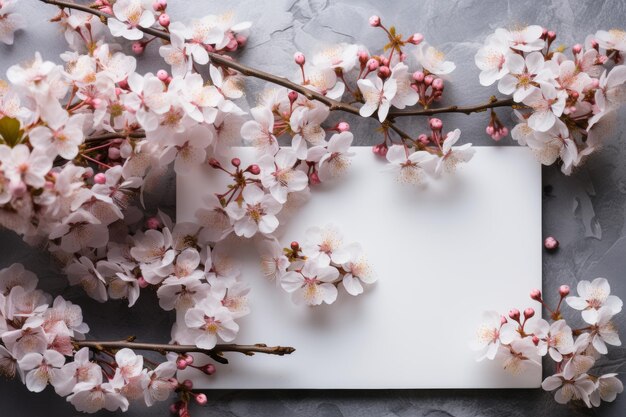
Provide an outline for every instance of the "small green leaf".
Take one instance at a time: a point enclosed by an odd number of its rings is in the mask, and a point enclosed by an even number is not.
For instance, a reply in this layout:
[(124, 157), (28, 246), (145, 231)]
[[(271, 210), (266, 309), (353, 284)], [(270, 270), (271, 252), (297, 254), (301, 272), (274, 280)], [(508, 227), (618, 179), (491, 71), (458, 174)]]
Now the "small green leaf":
[(21, 141), (22, 135), (20, 122), (16, 119), (6, 116), (0, 119), (0, 136), (2, 139), (8, 146), (13, 147)]

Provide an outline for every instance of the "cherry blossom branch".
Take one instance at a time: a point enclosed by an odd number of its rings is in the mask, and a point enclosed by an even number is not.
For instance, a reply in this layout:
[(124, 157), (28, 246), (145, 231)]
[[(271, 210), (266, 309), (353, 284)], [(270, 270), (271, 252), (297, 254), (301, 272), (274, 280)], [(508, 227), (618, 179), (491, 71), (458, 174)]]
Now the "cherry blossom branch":
[(150, 351), (154, 351), (163, 354), (167, 352), (182, 353), (188, 353), (193, 352), (206, 354), (210, 356), (218, 355), (225, 352), (237, 352), (249, 356), (259, 353), (282, 356), (291, 354), (296, 350), (292, 347), (274, 346), (268, 346), (264, 344), (245, 345), (231, 344), (218, 344), (212, 349), (203, 349), (193, 345), (183, 345), (161, 344), (134, 342), (134, 338), (128, 338), (130, 339), (117, 341), (73, 341), (75, 347), (80, 348), (85, 347), (99, 351), (128, 348), (133, 350)]
[[(315, 100), (328, 106), (331, 111), (337, 110), (352, 114), (359, 115), (359, 109), (352, 105), (328, 97), (310, 89), (303, 85), (297, 84), (283, 77), (277, 76), (242, 64), (234, 61), (229, 57), (213, 52), (208, 52), (210, 59), (214, 63), (236, 71), (244, 75), (249, 76), (276, 84), (297, 92), (303, 95), (310, 100)], [(466, 107), (452, 106), (436, 109), (411, 110), (390, 112), (389, 119), (405, 116), (428, 116), (443, 113), (463, 113), (468, 115), (472, 113), (484, 111), (491, 108), (513, 106), (513, 98), (498, 100), (493, 95), (488, 104)], [(39, 0), (45, 3), (62, 8), (74, 9), (95, 15), (104, 21), (113, 16), (90, 7), (68, 2), (53, 0)], [(147, 34), (170, 42), (170, 33), (154, 28), (144, 28), (140, 26), (136, 28)], [(398, 128), (389, 120), (386, 126), (396, 132), (403, 139), (412, 139), (407, 133)], [(377, 118), (375, 114), (369, 117)]]

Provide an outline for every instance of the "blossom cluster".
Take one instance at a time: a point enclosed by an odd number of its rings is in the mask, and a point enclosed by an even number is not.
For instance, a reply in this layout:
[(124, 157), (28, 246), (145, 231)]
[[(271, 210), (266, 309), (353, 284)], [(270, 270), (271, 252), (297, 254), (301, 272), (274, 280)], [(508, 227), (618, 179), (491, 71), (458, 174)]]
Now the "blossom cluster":
[[(566, 55), (564, 46), (550, 50), (558, 34), (536, 25), (526, 27), (512, 30), (499, 28), (485, 40), (485, 44), (476, 54), (475, 61), (480, 70), (480, 83), (486, 86), (496, 83), (499, 92), (512, 97), (518, 108), (515, 112), (518, 123), (511, 131), (512, 137), (520, 144), (530, 147), (544, 165), (550, 165), (560, 160), (562, 173), (569, 174), (590, 154), (601, 146), (617, 109), (624, 101), (626, 86), (626, 68), (623, 64), (623, 55), (626, 51), (625, 34), (622, 30), (600, 31), (587, 37), (584, 43), (571, 46), (571, 56)], [(502, 125), (492, 111), (492, 117), (486, 132), (496, 140), (507, 135), (508, 129)]]
[[(555, 373), (544, 380), (541, 386), (547, 391), (555, 391), (555, 400), (562, 404), (572, 401), (581, 401), (588, 407), (598, 407), (602, 401), (612, 402), (623, 389), (623, 385), (614, 372), (597, 376), (590, 372), (599, 359), (608, 353), (607, 345), (622, 346), (613, 317), (622, 311), (623, 302), (616, 296), (610, 294), (610, 286), (606, 278), (597, 278), (590, 282), (583, 280), (578, 283), (576, 296), (569, 296), (570, 288), (563, 284), (559, 289), (560, 301), (555, 309), (550, 309), (545, 303), (539, 290), (533, 290), (529, 297), (539, 302), (550, 312), (550, 321), (536, 317), (534, 309), (528, 308), (521, 313), (516, 309), (510, 310), (507, 317), (493, 311), (484, 313), (484, 321), (471, 344), (472, 348), (480, 353), (477, 359), (500, 360), (503, 364), (504, 368), (514, 374), (518, 374), (532, 367), (540, 366), (541, 357), (548, 355), (555, 363)], [(582, 319), (586, 325), (578, 329), (572, 329), (561, 313), (561, 307), (563, 299), (572, 309), (581, 311)]]
[(331, 304), (336, 301), (338, 294), (337, 286), (342, 285), (346, 292), (354, 297), (364, 292), (364, 284), (372, 284), (376, 281), (376, 277), (359, 243), (345, 243), (342, 235), (336, 226), (328, 224), (325, 228), (315, 227), (309, 228), (305, 233), (305, 239), (302, 244), (295, 241), (291, 243), (289, 248), (282, 248), (276, 239), (269, 240), (263, 244), (261, 255), (261, 268), (266, 278), (274, 281), (284, 290), (292, 295), (292, 299), (295, 304), (314, 306), (324, 303)]
[[(19, 377), (31, 392), (41, 392), (50, 384), (59, 396), (65, 397), (79, 411), (92, 413), (102, 409), (127, 411), (130, 401), (139, 400), (150, 406), (159, 401), (166, 401), (175, 390), (187, 392), (201, 404), (206, 403), (206, 396), (189, 392), (193, 385), (188, 380), (180, 384), (176, 378), (177, 371), (191, 365), (194, 360), (186, 355), (168, 354), (166, 360), (157, 364), (127, 348), (115, 351), (79, 346), (89, 328), (83, 321), (81, 308), (59, 296), (54, 299), (48, 294), (37, 288), (38, 278), (20, 264), (14, 264), (0, 271), (0, 373), (9, 378)], [(215, 373), (215, 367), (204, 365), (196, 368), (207, 374)]]
[(15, 6), (17, 0), (4, 0), (0, 2), (0, 42), (11, 46), (14, 42), (14, 33), (26, 27), (26, 19), (19, 13), (15, 11), (16, 7)]

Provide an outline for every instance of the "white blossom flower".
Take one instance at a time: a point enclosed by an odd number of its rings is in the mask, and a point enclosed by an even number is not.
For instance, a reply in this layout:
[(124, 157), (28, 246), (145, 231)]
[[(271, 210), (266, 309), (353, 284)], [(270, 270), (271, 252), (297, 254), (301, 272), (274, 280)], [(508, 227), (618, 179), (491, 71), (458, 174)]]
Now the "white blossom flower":
[(138, 27), (149, 28), (155, 23), (155, 18), (151, 8), (151, 1), (147, 0), (119, 0), (114, 3), (112, 8), (115, 18), (109, 19), (107, 23), (112, 35), (116, 37), (123, 37), (130, 40), (138, 40), (143, 37), (143, 33)]
[(4, 346), (0, 346), (0, 374), (7, 378), (14, 378), (18, 372), (23, 379), (23, 371), (19, 367), (16, 358), (12, 355), (10, 351), (5, 348)]
[(391, 70), (391, 74), (390, 78), (396, 80), (396, 92), (390, 103), (393, 106), (399, 109), (403, 109), (407, 106), (411, 106), (416, 104), (419, 98), (419, 93), (411, 87), (412, 81), (412, 76), (408, 71), (408, 66), (401, 62), (398, 62)]
[(585, 373), (591, 369), (595, 363), (594, 357), (588, 354), (588, 348), (591, 342), (591, 338), (589, 333), (583, 333), (578, 337), (574, 343), (572, 354), (566, 361), (563, 370), (563, 375), (566, 380), (572, 379), (578, 375)]
[(626, 66), (620, 65), (614, 67), (608, 74), (605, 70), (600, 77), (599, 82), (599, 87), (595, 93), (595, 99), (596, 105), (599, 111), (589, 120), (588, 129), (595, 125), (598, 121), (608, 113), (615, 111), (622, 103), (626, 102)]
[(307, 143), (315, 146), (324, 145), (326, 133), (321, 125), (328, 117), (330, 112), (327, 106), (321, 104), (316, 102), (307, 102), (307, 105), (296, 107), (291, 114), (290, 121), (290, 128), (295, 134), (292, 140), (292, 147), (299, 159), (305, 159), (307, 152)]
[(461, 132), (459, 129), (455, 129), (455, 130), (447, 134), (443, 142), (441, 150), (442, 154), (438, 159), (433, 173), (438, 176), (445, 172), (446, 173), (455, 173), (458, 163), (468, 162), (473, 157), (475, 150), (471, 148), (472, 144), (468, 143), (460, 146), (452, 146), (459, 140)]
[(513, 53), (507, 60), (506, 65), (508, 69), (508, 74), (504, 75), (498, 83), (498, 89), (502, 94), (512, 95), (515, 102), (521, 102), (540, 86), (540, 84), (548, 81), (551, 75), (550, 71), (544, 68), (544, 56), (539, 52), (533, 52), (524, 57)]
[(4, 174), (10, 181), (13, 185), (25, 184), (37, 188), (41, 188), (45, 184), (45, 180), (44, 176), (49, 172), (52, 167), (52, 158), (43, 152), (34, 150), (31, 152), (27, 145), (19, 144), (11, 148), (5, 145), (0, 145), (0, 162), (2, 163)]
[(59, 155), (67, 160), (71, 160), (78, 154), (79, 146), (83, 141), (83, 133), (84, 115), (81, 114), (69, 116), (65, 112), (57, 114), (59, 115), (53, 120), (48, 118), (47, 123), (47, 127), (41, 126), (37, 126), (29, 132), (29, 138), (30, 142), (34, 147), (54, 156)]
[(16, 263), (0, 270), (0, 294), (7, 296), (13, 287), (19, 286), (28, 292), (35, 290), (38, 280), (34, 273), (25, 269), (23, 265), (19, 263)]
[(183, 107), (188, 115), (194, 120), (200, 123), (204, 122), (211, 123), (214, 121), (217, 115), (217, 107), (223, 99), (223, 97), (215, 86), (205, 85), (203, 78), (200, 74), (195, 73), (193, 74), (187, 74), (184, 78), (180, 77), (174, 77), (168, 87), (168, 91), (178, 95), (179, 102)]
[(133, 377), (137, 376), (142, 372), (143, 368), (143, 357), (140, 355), (136, 355), (132, 349), (127, 348), (123, 348), (116, 352), (115, 357), (115, 362), (116, 362), (121, 375), (126, 382), (127, 382)]
[(574, 348), (574, 342), (571, 328), (566, 324), (565, 320), (558, 320), (550, 324), (545, 320), (540, 319), (535, 322), (533, 333), (540, 339), (538, 346), (539, 355), (544, 356), (548, 353), (555, 362), (562, 362), (563, 356), (572, 353)]
[(0, 6), (0, 42), (8, 45), (12, 45), (14, 41), (14, 33), (19, 30), (23, 29), (27, 26), (25, 18), (21, 14), (13, 12), (13, 6), (16, 2), (16, 0), (4, 0)]
[(528, 125), (534, 130), (541, 132), (548, 131), (556, 122), (557, 118), (561, 116), (565, 107), (565, 103), (567, 95), (566, 91), (559, 91), (553, 86), (546, 83), (542, 83), (539, 89), (533, 90), (522, 102), (531, 107), (533, 111), (528, 120)]
[[(209, 68), (211, 80), (219, 92), (225, 97), (231, 99), (242, 98), (244, 91), (242, 80), (239, 75), (229, 75), (225, 77), (220, 69), (210, 64)], [(231, 101), (229, 106), (220, 106), (222, 111), (233, 111), (235, 108)], [(219, 104), (225, 104), (224, 100)]]
[(542, 132), (538, 131), (526, 138), (527, 144), (533, 151), (540, 162), (545, 165), (552, 165), (559, 157), (563, 162), (562, 168), (563, 173), (567, 175), (571, 174), (573, 167), (577, 165), (580, 159), (577, 145), (571, 137), (570, 131), (565, 124), (560, 119), (556, 119), (554, 124), (547, 132)]
[(317, 227), (312, 227), (306, 230), (305, 235), (305, 240), (301, 246), (302, 252), (307, 258), (318, 259), (323, 264), (327, 264), (331, 262), (338, 264), (347, 263), (350, 259), (350, 252), (343, 242), (343, 236), (335, 225), (329, 224), (323, 228)]
[(192, 335), (195, 345), (204, 349), (213, 349), (217, 343), (218, 337), (226, 342), (233, 341), (240, 327), (234, 321), (232, 317), (232, 313), (217, 300), (211, 297), (207, 297), (186, 312), (184, 317), (186, 326), (192, 330)]
[(545, 45), (545, 41), (541, 39), (543, 32), (543, 27), (536, 25), (532, 25), (510, 30), (502, 28), (496, 29), (495, 34), (500, 37), (506, 40), (511, 48), (524, 52), (540, 51)]
[(481, 85), (488, 86), (499, 80), (509, 72), (509, 68), (506, 64), (509, 57), (512, 56), (507, 40), (496, 34), (491, 34), (486, 38), (485, 45), (479, 49), (475, 57), (475, 63), (480, 70), (479, 79)]
[(590, 282), (585, 280), (580, 281), (577, 286), (577, 290), (578, 296), (569, 296), (565, 300), (569, 306), (577, 310), (582, 310), (583, 319), (588, 322), (593, 320), (592, 311), (597, 310), (603, 307), (607, 307), (613, 316), (622, 310), (623, 302), (616, 296), (610, 294), (610, 286), (608, 282), (605, 278), (597, 278)]
[(626, 52), (626, 33), (624, 30), (616, 29), (606, 31), (604, 30), (600, 30), (596, 32), (595, 37), (600, 47), (606, 50), (615, 50), (623, 52)]
[(253, 236), (258, 232), (265, 234), (270, 234), (277, 228), (279, 223), (276, 217), (281, 208), (281, 204), (272, 196), (264, 193), (262, 189), (253, 184), (245, 187), (242, 192), (243, 202), (233, 201), (227, 205), (225, 209), (229, 216), (231, 217), (235, 233), (239, 236), (249, 238)]
[(261, 260), (260, 265), (263, 275), (270, 280), (276, 281), (277, 285), (280, 284), (280, 279), (290, 265), (289, 259), (285, 255), (283, 249), (276, 239), (267, 239), (260, 243), (259, 251), (261, 256)]
[(565, 404), (572, 400), (582, 400), (589, 408), (591, 405), (589, 397), (595, 388), (595, 384), (589, 377), (587, 374), (582, 374), (573, 379), (565, 379), (561, 373), (547, 377), (542, 383), (542, 388), (547, 391), (557, 390), (555, 393), (555, 400), (560, 404)]
[(101, 383), (83, 382), (79, 383), (75, 386), (72, 394), (66, 398), (79, 412), (94, 413), (104, 408), (109, 411), (115, 411), (119, 409), (123, 412), (127, 410), (129, 405), (128, 400), (119, 391), (123, 385), (115, 384), (111, 381), (106, 383)]
[(433, 160), (434, 156), (425, 151), (419, 151), (411, 152), (402, 145), (393, 145), (387, 150), (386, 158), (390, 164), (387, 170), (394, 174), (395, 178), (399, 183), (415, 185), (423, 184), (425, 177), (425, 169), (423, 164)]
[(616, 377), (618, 373), (608, 373), (610, 374), (605, 374), (597, 378), (596, 383), (596, 389), (590, 394), (590, 401), (592, 405), (596, 407), (600, 406), (601, 401), (611, 402), (614, 401), (617, 395), (623, 392), (624, 388), (622, 382)]
[(611, 320), (614, 314), (611, 307), (605, 306), (598, 309), (591, 309), (587, 315), (583, 319), (592, 326), (592, 338), (591, 342), (594, 348), (601, 354), (606, 354), (608, 351), (606, 344), (617, 346), (621, 346), (621, 341), (620, 341), (616, 325)]
[(209, 284), (201, 282), (197, 276), (189, 276), (175, 280), (167, 279), (159, 288), (157, 292), (160, 307), (167, 311), (174, 309), (183, 311), (193, 306), (208, 296), (210, 292), (211, 288)]
[(241, 127), (241, 135), (245, 140), (264, 154), (275, 155), (278, 150), (278, 143), (276, 138), (273, 133), (274, 123), (274, 116), (271, 109), (261, 106), (250, 109), (250, 112), (254, 119), (246, 122)]
[(206, 124), (198, 124), (183, 132), (175, 135), (164, 149), (160, 158), (161, 165), (168, 165), (174, 160), (174, 170), (179, 175), (188, 175), (193, 173), (197, 167), (206, 161), (207, 155), (207, 149), (211, 144), (213, 140), (213, 135), (211, 130)]
[(313, 65), (324, 68), (324, 67), (331, 68), (340, 68), (344, 73), (353, 69), (357, 62), (359, 47), (355, 44), (340, 43), (329, 47), (313, 55), (312, 60)]
[(195, 215), (198, 225), (203, 227), (200, 236), (205, 240), (213, 242), (216, 242), (221, 240), (232, 231), (232, 228), (229, 217), (218, 198), (213, 194), (209, 194), (202, 198), (203, 206), (196, 211)]
[(501, 345), (498, 352), (498, 356), (502, 359), (504, 369), (514, 375), (518, 375), (533, 367), (541, 367), (537, 353), (537, 350), (531, 339), (527, 337), (510, 341), (506, 347)]
[(102, 370), (100, 366), (89, 360), (90, 353), (89, 348), (85, 347), (77, 351), (73, 356), (73, 361), (66, 364), (60, 369), (53, 373), (50, 381), (58, 395), (62, 396), (66, 396), (70, 394), (78, 383), (84, 382), (96, 384), (102, 382)]
[(102, 222), (89, 212), (81, 209), (73, 212), (66, 216), (61, 223), (56, 225), (49, 234), (49, 239), (54, 239), (61, 238), (61, 249), (69, 253), (74, 253), (86, 247), (97, 248), (106, 246), (109, 239), (108, 228)]
[(155, 369), (148, 372), (148, 377), (149, 381), (144, 393), (144, 400), (147, 406), (152, 406), (155, 402), (167, 400), (175, 388), (172, 381), (177, 371), (176, 363), (169, 360), (158, 365)]
[(229, 310), (235, 320), (236, 319), (245, 316), (250, 313), (250, 309), (248, 305), (248, 296), (250, 289), (247, 284), (241, 282), (237, 282), (227, 288), (216, 288), (212, 287), (211, 289), (214, 290), (214, 294), (218, 295), (221, 300), (221, 304)]
[(308, 160), (310, 155), (321, 155), (318, 160), (317, 156), (312, 159), (319, 161), (319, 169), (318, 173), (320, 181), (329, 181), (339, 177), (346, 172), (351, 163), (350, 158), (355, 154), (349, 150), (353, 140), (353, 133), (345, 131), (340, 133), (334, 134), (330, 139), (326, 148), (320, 147), (314, 147), (309, 149), (309, 153)]
[(274, 157), (266, 154), (259, 159), (259, 165), (261, 169), (261, 180), (264, 187), (268, 188), (271, 194), (277, 202), (282, 204), (286, 202), (289, 193), (303, 190), (308, 184), (308, 178), (305, 172), (293, 168), (298, 160), (294, 151), (287, 148), (281, 148)]
[(81, 285), (81, 286), (89, 296), (101, 302), (107, 301), (107, 293), (105, 285), (105, 280), (96, 268), (91, 260), (85, 256), (81, 256), (78, 260), (73, 262), (66, 268), (66, 272), (68, 275), (68, 280), (71, 285)]
[(172, 236), (168, 228), (164, 228), (161, 233), (157, 230), (148, 230), (142, 234), (135, 235), (135, 245), (130, 249), (130, 253), (135, 259), (141, 263), (141, 267), (144, 278), (150, 283), (157, 284), (170, 274), (173, 269), (172, 264), (176, 254), (174, 249), (172, 249)]
[(342, 284), (349, 294), (355, 296), (361, 294), (363, 291), (363, 283), (367, 284), (371, 284), (376, 281), (376, 277), (366, 257), (360, 244), (359, 243), (348, 245), (347, 249), (351, 258), (341, 266), (346, 272), (343, 277)]
[(383, 83), (380, 77), (375, 76), (365, 79), (358, 79), (357, 84), (365, 102), (358, 111), (362, 117), (369, 117), (378, 109), (378, 118), (381, 123), (386, 119), (391, 103), (397, 92), (397, 82), (395, 78), (390, 78)]
[(418, 62), (424, 69), (431, 73), (438, 75), (443, 75), (451, 73), (456, 67), (454, 63), (450, 61), (446, 61), (444, 53), (431, 46), (427, 42), (423, 42), (415, 49), (415, 55)]
[(305, 69), (307, 77), (305, 84), (305, 86), (322, 94), (332, 99), (340, 100), (345, 91), (345, 86), (343, 82), (339, 81), (335, 69), (327, 67), (320, 67), (312, 65), (306, 65)]
[(47, 350), (42, 354), (34, 352), (28, 353), (18, 361), (20, 368), (25, 371), (29, 371), (25, 377), (25, 383), (28, 389), (33, 392), (39, 392), (43, 391), (53, 377), (54, 373), (58, 371), (65, 363), (65, 359), (63, 355), (54, 350)]
[(304, 304), (314, 306), (324, 303), (331, 304), (336, 300), (337, 294), (337, 289), (334, 283), (340, 274), (337, 268), (325, 264), (319, 260), (311, 260), (306, 262), (301, 270), (293, 271), (289, 271), (281, 277), (281, 287), (289, 293), (292, 293), (292, 299), (295, 304)]
[[(486, 358), (486, 359), (493, 360), (498, 352), (501, 343), (500, 340), (500, 334), (502, 326), (502, 316), (498, 313), (494, 311), (483, 312), (483, 321), (476, 332), (476, 338), (470, 342), (470, 348), (480, 353), (476, 360), (481, 361)], [(505, 323), (504, 325), (513, 326), (509, 323)]]

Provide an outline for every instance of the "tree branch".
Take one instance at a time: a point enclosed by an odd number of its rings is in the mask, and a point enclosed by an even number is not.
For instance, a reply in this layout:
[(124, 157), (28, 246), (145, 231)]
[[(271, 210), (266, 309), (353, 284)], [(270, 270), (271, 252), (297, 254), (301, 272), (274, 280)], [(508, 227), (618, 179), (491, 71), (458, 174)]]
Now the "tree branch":
[(259, 353), (282, 356), (291, 354), (296, 350), (292, 347), (272, 346), (268, 346), (264, 344), (245, 345), (231, 344), (218, 344), (212, 349), (203, 349), (193, 345), (158, 344), (134, 342), (134, 337), (127, 340), (113, 341), (72, 341), (76, 348), (81, 348), (86, 347), (97, 351), (110, 350), (116, 350), (126, 348), (143, 351), (154, 351), (163, 354), (168, 352), (181, 353), (188, 353), (192, 352), (205, 354), (212, 357), (219, 356), (225, 352), (237, 352), (249, 356)]
[(489, 102), (481, 105), (463, 107), (454, 105), (454, 106), (439, 108), (418, 110), (420, 109), (397, 111), (390, 111), (388, 116), (391, 120), (396, 117), (413, 116), (428, 116), (445, 113), (463, 113), (467, 115), (477, 112), (485, 111), (491, 108), (506, 107), (512, 107), (515, 103), (512, 98), (498, 100), (495, 96), (491, 96)]
[[(233, 61), (230, 57), (212, 52), (208, 52), (211, 62), (236, 71), (244, 75), (249, 76), (276, 84), (297, 92), (303, 95), (310, 100), (315, 100), (328, 106), (331, 111), (337, 110), (352, 114), (359, 115), (359, 109), (349, 104), (325, 96), (302, 85), (293, 82), (283, 77), (277, 76)], [(490, 102), (482, 105), (466, 107), (452, 106), (446, 108), (399, 111), (391, 111), (386, 122), (387, 126), (396, 132), (404, 139), (412, 139), (410, 136), (395, 126), (392, 121), (395, 117), (414, 116), (428, 116), (443, 113), (462, 113), (469, 114), (486, 110), (490, 108), (510, 106), (514, 104), (512, 99), (497, 100), (493, 95)], [(69, 2), (53, 0), (39, 0), (45, 3), (59, 7), (77, 10), (97, 16), (104, 22), (112, 16), (94, 8)], [(170, 35), (165, 31), (153, 28), (144, 28), (139, 26), (138, 29), (145, 33), (170, 42)], [(371, 117), (377, 120), (377, 116), (375, 112)]]

